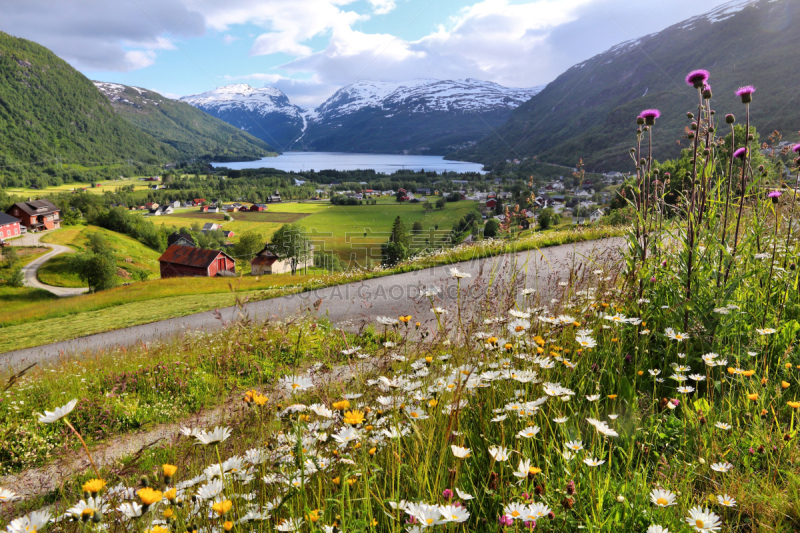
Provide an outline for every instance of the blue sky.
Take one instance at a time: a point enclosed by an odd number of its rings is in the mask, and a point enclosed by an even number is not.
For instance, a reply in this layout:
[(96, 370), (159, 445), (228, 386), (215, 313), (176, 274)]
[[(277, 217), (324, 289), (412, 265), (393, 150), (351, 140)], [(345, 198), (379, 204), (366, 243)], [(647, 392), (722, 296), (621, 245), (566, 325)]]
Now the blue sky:
[(340, 87), (359, 79), (404, 80), (418, 78), (479, 78), (508, 86), (527, 87), (545, 84), (573, 65), (623, 41), (650, 33), (723, 4), (721, 0), (358, 0), (48, 0), (11, 0), (0, 7), (0, 30), (44, 44), (92, 79), (145, 87), (172, 97), (202, 92), (230, 83), (277, 86), (300, 106), (316, 106)]

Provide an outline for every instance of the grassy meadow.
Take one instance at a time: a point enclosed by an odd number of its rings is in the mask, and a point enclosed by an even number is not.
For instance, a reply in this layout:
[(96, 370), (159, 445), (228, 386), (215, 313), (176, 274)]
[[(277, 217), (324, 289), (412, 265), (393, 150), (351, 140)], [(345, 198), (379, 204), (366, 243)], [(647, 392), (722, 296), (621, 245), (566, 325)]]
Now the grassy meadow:
[[(160, 270), (158, 259), (161, 254), (128, 236), (95, 226), (70, 226), (51, 232), (41, 238), (41, 242), (64, 245), (78, 251), (87, 250), (90, 234), (99, 233), (104, 236), (116, 255), (118, 264), (117, 275), (120, 283), (125, 283), (160, 277)], [(38, 271), (38, 279), (45, 284), (61, 287), (82, 287), (86, 285), (75, 272), (69, 267), (70, 254), (62, 254), (46, 262)]]
[(101, 194), (105, 192), (117, 192), (117, 188), (134, 185), (134, 191), (143, 191), (149, 189), (154, 182), (148, 182), (140, 181), (136, 178), (111, 181), (106, 181), (96, 182), (101, 186), (93, 187), (87, 183), (72, 183), (55, 186), (46, 187), (41, 189), (17, 188), (8, 188), (4, 189), (7, 194), (12, 195), (27, 197), (32, 195), (37, 196), (51, 194), (67, 193), (86, 188), (86, 192), (94, 194)]

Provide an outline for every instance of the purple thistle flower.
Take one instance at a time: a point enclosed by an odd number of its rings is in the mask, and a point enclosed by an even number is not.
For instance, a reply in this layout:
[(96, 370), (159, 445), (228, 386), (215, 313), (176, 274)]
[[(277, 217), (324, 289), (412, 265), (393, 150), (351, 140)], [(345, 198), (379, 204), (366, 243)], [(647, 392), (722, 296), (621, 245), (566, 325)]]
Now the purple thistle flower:
[(661, 113), (658, 109), (648, 109), (641, 112), (640, 116), (645, 119), (645, 123), (648, 125), (654, 125), (656, 119), (660, 117)]
[(781, 196), (782, 192), (777, 190), (773, 190), (775, 191), (771, 191), (768, 195), (769, 198), (777, 198)]
[(736, 150), (733, 155), (734, 158), (743, 159), (744, 159), (747, 154), (747, 148), (743, 147)]
[(753, 94), (756, 90), (754, 86), (743, 86), (738, 89), (735, 93), (736, 95), (741, 97), (743, 103), (747, 104), (751, 102)]
[(708, 79), (710, 74), (707, 70), (701, 69), (690, 71), (690, 73), (686, 76), (686, 83), (690, 86), (692, 86), (698, 89), (701, 89)]
[(793, 148), (793, 152), (798, 153), (800, 153), (800, 144), (796, 144)]

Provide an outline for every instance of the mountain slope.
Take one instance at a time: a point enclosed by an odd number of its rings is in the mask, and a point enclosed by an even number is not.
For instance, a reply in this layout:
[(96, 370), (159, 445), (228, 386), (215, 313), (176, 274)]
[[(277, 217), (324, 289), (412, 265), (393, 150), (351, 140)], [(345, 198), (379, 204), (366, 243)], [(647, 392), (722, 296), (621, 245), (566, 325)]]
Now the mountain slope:
[(204, 93), (181, 97), (182, 101), (200, 109), (207, 113), (251, 134), (279, 150), (283, 150), (302, 133), (305, 123), (302, 109), (290, 103), (288, 98), (279, 90), (271, 87), (253, 88), (246, 84), (237, 84), (221, 87)]
[(624, 43), (569, 69), (528, 102), (514, 111), (505, 125), (497, 130), (498, 136), (492, 136), (474, 146), (452, 153), (448, 158), (478, 161), (489, 164), (511, 157), (537, 156), (544, 161), (573, 166), (581, 157), (591, 170), (621, 170), (633, 168), (627, 153), (635, 141), (635, 118), (642, 109), (657, 108), (663, 112), (654, 129), (657, 159), (676, 156), (688, 143), (685, 138), (679, 145), (684, 127), (689, 125), (685, 113), (697, 109), (697, 93), (683, 82), (685, 75), (693, 69), (704, 68), (712, 72), (710, 82), (714, 92), (713, 107), (720, 113), (733, 113), (743, 120), (744, 108), (734, 93), (736, 87), (751, 84), (758, 88), (751, 108), (754, 122), (762, 132), (778, 130), (786, 134), (797, 131), (800, 120), (800, 111), (795, 94), (800, 83), (800, 72), (797, 68), (796, 52), (800, 44), (800, 33), (794, 30), (800, 21), (800, 3), (795, 0), (735, 0), (705, 14), (680, 23), (658, 33)]
[(115, 114), (110, 104), (88, 79), (41, 45), (0, 32), (0, 166), (30, 163), (43, 163), (60, 158), (60, 163), (76, 163), (88, 166), (117, 162), (127, 159), (152, 163), (162, 162), (178, 157), (177, 150), (154, 139)]
[(306, 110), (292, 104), (280, 90), (268, 87), (257, 89), (245, 84), (230, 85), (197, 95), (185, 96), (182, 100), (258, 137), (281, 149), (300, 148), (322, 151), (443, 154), (457, 147), (475, 142), (506, 121), (512, 110), (538, 92), (540, 88), (516, 89), (474, 79), (447, 81), (423, 79), (399, 83), (372, 81), (360, 81), (342, 88), (316, 109)]
[(118, 114), (146, 133), (173, 147), (186, 157), (199, 157), (222, 161), (257, 159), (268, 155), (272, 149), (268, 144), (184, 102), (171, 100), (153, 91), (111, 83), (94, 81), (94, 85), (107, 97)]
[(371, 81), (360, 81), (342, 88), (315, 110), (306, 132), (301, 140), (304, 146), (322, 151), (371, 152), (397, 152), (443, 154), (459, 146), (473, 143), (490, 133), (492, 129), (504, 123), (512, 110), (536, 94), (541, 88), (521, 89), (507, 88), (494, 83), (474, 79), (458, 80), (435, 80), (424, 79), (398, 83)]

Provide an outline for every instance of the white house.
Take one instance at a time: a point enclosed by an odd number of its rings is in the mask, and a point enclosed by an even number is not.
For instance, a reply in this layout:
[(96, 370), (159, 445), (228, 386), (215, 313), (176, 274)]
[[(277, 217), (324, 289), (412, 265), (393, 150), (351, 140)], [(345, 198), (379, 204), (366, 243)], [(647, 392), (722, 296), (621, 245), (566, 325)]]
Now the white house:
[(605, 214), (602, 210), (598, 209), (591, 214), (589, 218), (592, 223), (599, 221), (604, 215)]
[[(291, 261), (288, 259), (280, 260), (277, 255), (271, 252), (266, 245), (251, 262), (251, 274), (256, 276), (263, 275), (291, 273)], [(297, 264), (297, 270), (303, 269), (307, 267), (314, 267), (314, 261), (313, 256), (314, 248), (311, 244), (309, 251), (309, 255), (306, 261)]]
[(205, 223), (201, 231), (204, 233), (206, 232), (213, 231), (220, 229), (221, 225), (214, 223)]

